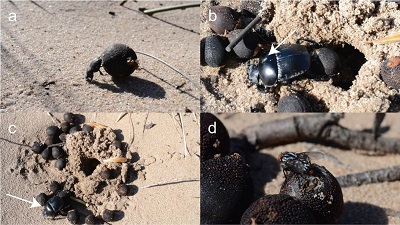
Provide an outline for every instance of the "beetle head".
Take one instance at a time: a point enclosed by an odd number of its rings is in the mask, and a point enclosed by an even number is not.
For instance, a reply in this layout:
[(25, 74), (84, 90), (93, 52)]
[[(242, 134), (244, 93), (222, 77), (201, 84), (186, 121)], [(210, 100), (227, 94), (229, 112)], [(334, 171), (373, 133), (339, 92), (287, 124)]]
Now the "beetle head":
[(259, 82), (259, 73), (258, 66), (257, 66), (253, 64), (253, 65), (248, 66), (247, 71), (247, 79), (253, 84), (258, 84)]

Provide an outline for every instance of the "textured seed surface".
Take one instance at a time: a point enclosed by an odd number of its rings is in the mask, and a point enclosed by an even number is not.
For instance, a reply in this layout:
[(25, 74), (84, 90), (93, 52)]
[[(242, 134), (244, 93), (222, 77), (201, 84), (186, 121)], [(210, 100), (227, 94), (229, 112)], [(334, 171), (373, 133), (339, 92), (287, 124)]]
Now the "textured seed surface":
[(69, 123), (74, 123), (75, 121), (75, 117), (73, 113), (65, 113), (63, 116), (64, 120)]
[[(201, 147), (201, 152), (200, 157), (202, 162), (203, 161), (216, 157), (214, 156), (224, 156), (229, 154), (229, 148), (230, 144), (229, 139), (229, 135), (227, 130), (223, 124), (218, 118), (213, 115), (209, 113), (200, 113), (201, 139), (200, 143)], [(209, 132), (209, 127), (215, 124), (216, 132), (215, 134)], [(213, 132), (213, 126), (211, 130)]]
[(88, 224), (96, 224), (96, 217), (93, 215), (88, 215), (85, 219), (85, 223)]
[(42, 206), (44, 206), (47, 200), (47, 198), (46, 194), (42, 193), (41, 193), (37, 196), (35, 197), (37, 198), (35, 198), (38, 203)]
[[(232, 49), (239, 58), (248, 59), (252, 57), (253, 57), (255, 49), (260, 41), (256, 33), (251, 32), (247, 34), (243, 37), (243, 39)], [(242, 30), (243, 29), (237, 29), (231, 32), (230, 31), (228, 38), (231, 43), (238, 35), (239, 35)]]
[(298, 200), (288, 195), (282, 194), (277, 194), (275, 195), (269, 195), (262, 197), (254, 202), (244, 213), (241, 220), (241, 224), (297, 224), (311, 224), (315, 222), (310, 209), (304, 205)]
[(72, 224), (78, 224), (79, 222), (79, 214), (77, 210), (72, 210), (68, 212), (67, 216), (67, 220)]
[(253, 184), (250, 175), (250, 169), (242, 161), (238, 154), (210, 159), (201, 163), (200, 174), (201, 183), (200, 186), (200, 207), (201, 219), (200, 223), (218, 224), (227, 223), (239, 223), (243, 213), (252, 202), (253, 200)]
[(60, 159), (58, 159), (55, 163), (55, 167), (60, 170), (64, 169), (66, 165), (66, 160), (62, 158)]
[(210, 27), (215, 33), (220, 34), (224, 34), (226, 30), (227, 31), (230, 31), (234, 29), (237, 23), (239, 18), (239, 14), (234, 10), (228, 7), (222, 6), (214, 6), (210, 7), (211, 12), (215, 13), (216, 16), (215, 21), (213, 17), (209, 22)]
[(394, 57), (387, 59), (382, 63), (380, 75), (381, 75), (382, 79), (388, 86), (396, 89), (400, 89), (400, 56), (396, 57)]
[(287, 173), (286, 178), (281, 188), (280, 193), (292, 196), (300, 200), (305, 205), (311, 209), (316, 223), (337, 223), (342, 213), (344, 204), (342, 190), (337, 180), (325, 167), (313, 164), (314, 171), (313, 175), (290, 173), (292, 172)]
[(128, 195), (129, 189), (129, 187), (125, 184), (119, 184), (117, 188), (117, 192), (120, 196), (124, 196)]
[(104, 221), (109, 222), (113, 221), (114, 219), (114, 211), (106, 209), (103, 212), (103, 213), (102, 217)]
[(60, 131), (58, 127), (56, 126), (49, 126), (46, 130), (46, 134), (49, 136), (53, 137), (59, 135)]
[(134, 61), (138, 59), (137, 58), (136, 54), (133, 49), (128, 46), (124, 44), (113, 44), (105, 49), (101, 57), (103, 61), (103, 67), (105, 71), (109, 74), (114, 77), (124, 77), (128, 76), (134, 72), (138, 68), (138, 64)]
[(42, 144), (37, 142), (35, 142), (32, 147), (32, 149), (31, 147), (32, 151), (38, 154), (42, 153), (42, 152), (45, 148), (46, 147)]
[(205, 38), (204, 49), (204, 56), (206, 64), (212, 67), (219, 67), (224, 65), (226, 61), (227, 54), (224, 48), (228, 45), (228, 41), (224, 38), (216, 35), (212, 35)]
[(280, 97), (277, 107), (277, 112), (310, 112), (312, 111), (312, 107), (310, 103), (303, 95), (299, 94), (290, 94), (281, 98)]

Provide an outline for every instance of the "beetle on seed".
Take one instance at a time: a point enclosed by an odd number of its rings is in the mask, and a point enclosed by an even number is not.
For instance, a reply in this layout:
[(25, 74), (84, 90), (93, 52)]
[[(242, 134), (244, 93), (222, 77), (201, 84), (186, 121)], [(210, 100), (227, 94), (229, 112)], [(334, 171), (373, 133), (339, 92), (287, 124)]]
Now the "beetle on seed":
[(121, 77), (126, 77), (133, 73), (138, 67), (137, 57), (135, 51), (127, 45), (123, 44), (119, 44), (117, 43), (107, 47), (100, 57), (94, 59), (90, 64), (87, 70), (85, 79), (90, 82), (93, 78), (94, 73), (98, 72), (102, 75), (104, 74), (99, 70), (102, 66), (106, 72), (114, 78)]
[(288, 171), (299, 174), (306, 174), (311, 175), (314, 173), (313, 168), (313, 164), (311, 163), (311, 159), (316, 159), (324, 157), (324, 154), (321, 152), (303, 152), (299, 153), (291, 152), (282, 152), (278, 157), (278, 161), (280, 161), (285, 176)]
[[(280, 84), (286, 84), (290, 87), (291, 82), (306, 74), (307, 79), (320, 80), (327, 80), (339, 74), (340, 66), (340, 60), (338, 55), (332, 50), (328, 48), (322, 48), (320, 44), (308, 39), (298, 39), (296, 44), (284, 44), (279, 47), (279, 52), (274, 54), (266, 53), (260, 56), (258, 65), (250, 65), (247, 69), (248, 80), (253, 84), (257, 85), (258, 89), (263, 92), (269, 92), (274, 87)], [(320, 47), (314, 50), (310, 53), (305, 46), (299, 44), (303, 41), (306, 41)]]

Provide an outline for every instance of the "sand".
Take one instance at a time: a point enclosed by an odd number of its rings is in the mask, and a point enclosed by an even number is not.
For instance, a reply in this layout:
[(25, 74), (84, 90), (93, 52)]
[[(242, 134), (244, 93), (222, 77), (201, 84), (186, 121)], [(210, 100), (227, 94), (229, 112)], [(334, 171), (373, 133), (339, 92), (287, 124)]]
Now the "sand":
[[(110, 75), (95, 73), (93, 83), (87, 83), (84, 78), (90, 62), (101, 55), (105, 48), (114, 43), (125, 43), (135, 50), (153, 55), (167, 62), (186, 74), (190, 78), (199, 84), (199, 73), (198, 69), (199, 55), (198, 47), (199, 33), (198, 7), (154, 14), (154, 18), (140, 13), (139, 8), (155, 8), (167, 5), (176, 5), (183, 2), (144, 2), (128, 1), (121, 7), (119, 1), (1, 1), (2, 14), (1, 29), (2, 44), (1, 49), (1, 111), (11, 112), (20, 111), (77, 111), (82, 112), (115, 110), (120, 111), (128, 109), (137, 112), (170, 112), (191, 110), (195, 112), (199, 112), (199, 90), (182, 76), (158, 61), (137, 53), (141, 70), (135, 71), (129, 78), (113, 82)], [(7, 21), (11, 12), (16, 13), (18, 21), (14, 22)]]
[[(274, 32), (279, 43), (295, 30), (295, 35), (289, 37), (285, 43), (295, 43), (298, 38), (308, 38), (340, 52), (345, 44), (352, 46), (364, 55), (366, 62), (360, 63), (361, 69), (352, 73), (350, 69), (360, 58), (352, 51), (348, 53), (340, 53), (343, 65), (339, 77), (326, 81), (316, 81), (304, 80), (292, 82), (295, 86), (299, 86), (307, 93), (306, 98), (310, 100), (314, 106), (316, 111), (343, 112), (375, 112), (398, 111), (398, 103), (397, 99), (399, 90), (391, 89), (381, 80), (379, 72), (381, 64), (385, 58), (398, 55), (400, 51), (400, 43), (378, 45), (368, 44), (364, 42), (374, 40), (397, 33), (400, 29), (400, 13), (398, 3), (394, 2), (348, 1), (287, 1), (272, 0), (263, 2), (263, 27)], [(225, 67), (215, 68), (207, 66), (202, 67), (201, 76), (203, 86), (201, 107), (202, 111), (213, 112), (275, 112), (277, 103), (281, 97), (288, 95), (291, 91), (284, 85), (276, 88), (273, 92), (265, 94), (260, 92), (247, 81), (246, 69), (249, 64), (258, 63), (258, 58), (243, 62), (231, 57)], [(202, 5), (201, 24), (201, 37), (203, 38), (212, 34), (208, 24), (207, 12), (211, 4), (205, 1)], [(233, 1), (220, 1), (219, 5), (228, 6), (238, 11), (240, 7), (240, 0)], [(265, 51), (269, 51), (268, 47)]]
[[(76, 179), (71, 188), (78, 197), (93, 205), (87, 208), (99, 216), (105, 208), (112, 210), (118, 210), (118, 220), (112, 224), (199, 224), (199, 181), (183, 182), (146, 188), (146, 186), (160, 183), (187, 180), (199, 179), (199, 135), (198, 114), (182, 114), (188, 152), (185, 157), (184, 145), (178, 114), (155, 113), (129, 114), (122, 118), (119, 122), (115, 122), (120, 113), (88, 113), (82, 114), (86, 121), (94, 121), (111, 127), (117, 135), (109, 131), (94, 131), (93, 140), (80, 132), (67, 137), (67, 145), (70, 156), (66, 168), (61, 171), (54, 168), (54, 160), (47, 162), (24, 145), (32, 145), (37, 138), (44, 139), (46, 127), (55, 123), (44, 113), (1, 113), (2, 126), (0, 133), (1, 141), (1, 224), (67, 224), (66, 220), (61, 217), (56, 220), (46, 219), (42, 216), (42, 207), (29, 209), (30, 204), (5, 195), (11, 194), (28, 200), (42, 192), (48, 193), (48, 185), (52, 180), (63, 182), (73, 175)], [(125, 153), (129, 162), (121, 164), (104, 163), (102, 159), (120, 155), (121, 151), (110, 145), (110, 141), (117, 137), (130, 145)], [(81, 150), (80, 154), (97, 159), (101, 162), (90, 175), (84, 175), (82, 169), (83, 164), (77, 158), (77, 149)], [(118, 177), (99, 186), (99, 171), (104, 166), (116, 169)], [(127, 196), (119, 196), (115, 190), (115, 186), (125, 180), (131, 193)], [(16, 125), (16, 133), (11, 135), (8, 131), (8, 125)], [(63, 114), (54, 114), (57, 118), (61, 119)], [(88, 144), (90, 139), (94, 141), (92, 147)], [(125, 166), (128, 172), (123, 172)], [(127, 178), (122, 178), (124, 173)]]
[[(306, 143), (296, 143), (292, 144), (263, 149), (257, 152), (246, 154), (245, 159), (250, 166), (252, 178), (255, 185), (255, 198), (261, 197), (265, 194), (278, 194), (284, 179), (283, 173), (277, 160), (278, 155), (284, 151), (291, 151), (300, 152), (316, 150), (324, 153), (327, 156), (314, 162), (325, 167), (335, 176), (340, 176), (364, 171), (384, 168), (400, 164), (400, 156), (396, 155), (374, 156), (368, 156), (355, 151), (346, 151), (329, 146)], [(400, 196), (397, 194), (400, 187), (400, 181), (394, 182), (387, 182), (346, 188), (342, 188), (344, 198), (345, 208), (339, 223), (344, 224), (352, 224), (356, 223), (369, 224), (396, 224), (400, 223)], [(294, 114), (259, 114), (240, 113), (236, 114), (217, 114), (218, 118), (222, 121), (232, 136), (232, 133), (240, 133), (240, 130), (261, 122), (292, 117)], [(341, 125), (356, 130), (372, 129), (371, 128), (373, 122), (374, 114), (346, 114), (343, 120), (339, 121)], [(382, 135), (383, 137), (400, 138), (400, 128), (394, 125), (400, 121), (400, 115), (396, 114), (387, 114), (382, 124), (382, 131), (387, 130)]]

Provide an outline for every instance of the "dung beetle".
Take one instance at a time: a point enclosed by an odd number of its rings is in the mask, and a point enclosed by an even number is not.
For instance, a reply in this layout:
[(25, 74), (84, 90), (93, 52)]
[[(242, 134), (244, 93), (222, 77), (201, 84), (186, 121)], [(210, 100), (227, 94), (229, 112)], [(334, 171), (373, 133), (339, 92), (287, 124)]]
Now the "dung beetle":
[(112, 44), (111, 46), (107, 47), (100, 57), (94, 59), (90, 64), (86, 72), (85, 80), (89, 82), (92, 81), (94, 73), (98, 72), (102, 75), (104, 74), (99, 70), (102, 66), (106, 72), (114, 78), (122, 77), (126, 77), (133, 73), (138, 67), (137, 57), (135, 51), (127, 45), (123, 44)]
[(311, 43), (320, 47), (321, 45), (309, 39), (298, 39), (296, 44), (284, 44), (279, 47), (279, 52), (275, 54), (266, 53), (260, 56), (258, 66), (254, 65), (250, 65), (247, 69), (247, 73), (248, 79), (252, 84), (256, 84), (259, 90), (263, 92), (269, 92), (270, 89), (280, 84), (286, 84), (290, 87), (291, 82), (306, 73), (308, 79), (319, 80), (326, 80), (338, 74), (340, 69), (340, 60), (338, 55), (333, 50), (326, 48), (320, 48), (313, 50), (310, 54), (305, 46), (299, 44), (302, 41), (312, 42)]
[(311, 159), (319, 159), (324, 157), (324, 154), (321, 152), (303, 152), (299, 153), (291, 152), (282, 152), (278, 157), (278, 161), (280, 161), (285, 175), (286, 177), (286, 172), (290, 171), (299, 174), (307, 174), (312, 175), (314, 171), (313, 172), (312, 166)]
[(54, 219), (58, 214), (66, 216), (68, 211), (70, 208), (70, 204), (69, 193), (65, 191), (60, 191), (59, 193), (48, 200), (45, 205), (43, 212), (43, 216), (48, 217), (50, 217)]

